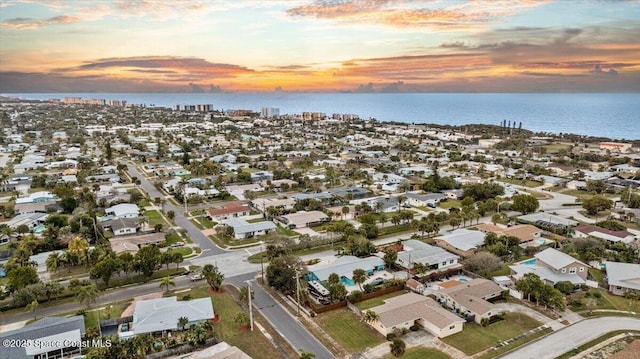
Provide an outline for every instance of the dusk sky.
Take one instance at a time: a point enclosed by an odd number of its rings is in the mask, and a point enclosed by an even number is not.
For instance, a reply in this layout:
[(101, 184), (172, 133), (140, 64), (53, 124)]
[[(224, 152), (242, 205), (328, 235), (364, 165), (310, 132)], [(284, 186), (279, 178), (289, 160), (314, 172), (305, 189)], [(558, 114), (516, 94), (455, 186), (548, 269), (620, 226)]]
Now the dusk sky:
[(268, 0), (262, 1), (244, 0), (126, 0), (120, 1), (0, 0), (0, 93), (38, 92), (232, 92), (245, 91), (402, 92), (640, 92), (640, 1), (573, 0), (559, 1), (528, 0), (518, 1), (486, 0), (449, 1), (429, 0)]

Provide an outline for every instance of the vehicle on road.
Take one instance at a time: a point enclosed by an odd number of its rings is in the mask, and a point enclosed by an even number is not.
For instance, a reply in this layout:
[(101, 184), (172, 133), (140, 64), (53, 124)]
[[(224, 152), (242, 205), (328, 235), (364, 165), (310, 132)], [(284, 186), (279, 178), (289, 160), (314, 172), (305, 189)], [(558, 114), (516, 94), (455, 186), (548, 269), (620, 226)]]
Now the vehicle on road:
[(191, 281), (196, 281), (204, 279), (204, 276), (200, 273), (195, 273), (197, 274), (193, 274), (190, 278)]

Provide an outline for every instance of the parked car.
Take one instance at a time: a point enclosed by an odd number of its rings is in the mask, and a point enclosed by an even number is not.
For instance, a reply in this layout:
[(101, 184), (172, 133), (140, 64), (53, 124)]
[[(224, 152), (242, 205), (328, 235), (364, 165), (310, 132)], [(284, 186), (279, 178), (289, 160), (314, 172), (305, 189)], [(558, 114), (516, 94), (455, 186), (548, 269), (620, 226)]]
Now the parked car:
[(376, 278), (372, 281), (369, 283), (372, 285), (380, 285), (384, 283), (384, 280), (385, 279), (377, 277), (379, 278)]
[(173, 248), (180, 247), (184, 246), (184, 242), (177, 242), (172, 244), (169, 246)]
[(204, 277), (201, 273), (198, 273), (194, 274), (190, 277), (191, 281), (196, 281), (204, 279)]
[(429, 202), (428, 204), (427, 202), (427, 206), (431, 208), (435, 208), (437, 207), (435, 203), (433, 203)]
[(121, 332), (125, 332), (129, 331), (129, 323), (125, 323), (123, 324), (122, 324), (121, 328)]

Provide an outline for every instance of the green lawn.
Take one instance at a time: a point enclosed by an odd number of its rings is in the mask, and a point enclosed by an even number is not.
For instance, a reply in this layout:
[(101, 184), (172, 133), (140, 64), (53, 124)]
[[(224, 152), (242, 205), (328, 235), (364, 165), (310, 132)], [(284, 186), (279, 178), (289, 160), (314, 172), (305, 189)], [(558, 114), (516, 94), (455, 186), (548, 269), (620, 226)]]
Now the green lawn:
[(199, 229), (201, 230), (205, 229), (204, 227), (198, 220), (194, 218), (190, 218), (189, 221)]
[(217, 223), (208, 219), (206, 216), (201, 216), (203, 217), (198, 217), (198, 221), (206, 228), (209, 229), (214, 227)]
[(119, 303), (105, 305), (103, 309), (87, 311), (85, 315), (85, 325), (87, 329), (94, 327), (94, 328), (98, 328), (98, 321), (101, 320), (116, 318), (119, 318), (124, 310), (129, 306), (130, 302), (125, 302)]
[(278, 358), (282, 356), (271, 343), (263, 336), (259, 330), (252, 331), (246, 330), (240, 331), (237, 324), (234, 321), (234, 317), (243, 310), (234, 300), (228, 292), (211, 294), (207, 286), (194, 288), (187, 292), (182, 292), (177, 294), (173, 291), (164, 294), (168, 296), (178, 295), (179, 299), (189, 296), (191, 299), (211, 297), (215, 313), (220, 317), (220, 322), (214, 324), (214, 331), (217, 338), (221, 341), (225, 341), (230, 344), (238, 347), (252, 357), (257, 358)]
[(604, 278), (605, 274), (600, 270), (593, 268), (589, 268), (588, 272), (589, 272), (590, 275), (600, 283), (604, 283)]
[(358, 353), (364, 351), (366, 348), (373, 347), (385, 341), (383, 337), (367, 325), (359, 320), (348, 308), (341, 308), (339, 309), (317, 315), (314, 320), (318, 324), (347, 351), (351, 353)]
[(152, 210), (148, 211), (145, 211), (144, 215), (148, 218), (150, 227), (154, 227), (157, 224), (161, 224), (164, 226), (168, 225), (167, 224), (157, 210)]
[(558, 153), (560, 150), (565, 149), (570, 149), (572, 145), (568, 144), (558, 143), (555, 143), (551, 144), (544, 145), (541, 147), (545, 148), (546, 152), (550, 154)]
[(183, 257), (185, 257), (192, 254), (193, 252), (192, 248), (188, 247), (177, 247), (179, 248), (174, 248), (167, 250), (167, 252), (172, 253), (178, 253), (182, 254)]
[(88, 276), (90, 269), (83, 265), (73, 267), (65, 268), (61, 268), (56, 272), (52, 273), (50, 278), (53, 280), (57, 280), (67, 278), (86, 276)]
[(413, 231), (410, 224), (398, 224), (400, 225), (395, 225), (387, 227), (381, 228), (379, 230), (379, 236), (377, 237), (381, 237), (391, 235), (395, 235), (399, 233)]
[(448, 200), (439, 203), (439, 207), (443, 208), (444, 209), (449, 209), (453, 207), (456, 207), (461, 208), (462, 204), (461, 205), (461, 201), (448, 199)]
[(169, 246), (174, 243), (182, 241), (180, 235), (176, 234), (178, 233), (173, 232), (172, 234), (168, 236), (164, 243), (166, 245), (164, 246)]
[(384, 304), (384, 300), (398, 296), (407, 293), (403, 290), (390, 293), (377, 297), (373, 298), (357, 303), (356, 305), (359, 309), (363, 311), (370, 308)]
[[(435, 349), (422, 347), (415, 347), (407, 349), (402, 357), (404, 359), (426, 359), (424, 358), (433, 359), (450, 359), (451, 357), (444, 353)], [(396, 358), (389, 354), (386, 358), (391, 359)]]
[(569, 301), (571, 309), (575, 311), (581, 311), (593, 309), (607, 309), (640, 312), (640, 300), (635, 300), (627, 299), (623, 297), (610, 294), (605, 289), (591, 289), (587, 292), (582, 292), (572, 293)]
[(296, 236), (300, 234), (298, 233), (293, 230), (277, 225), (276, 228), (276, 233), (281, 235), (288, 236)]
[(494, 323), (486, 327), (483, 327), (474, 322), (465, 324), (464, 331), (442, 339), (444, 342), (462, 351), (468, 355), (472, 355), (488, 348), (508, 339), (513, 338), (527, 331), (543, 324), (534, 319), (523, 314), (517, 313), (507, 313), (504, 320)]

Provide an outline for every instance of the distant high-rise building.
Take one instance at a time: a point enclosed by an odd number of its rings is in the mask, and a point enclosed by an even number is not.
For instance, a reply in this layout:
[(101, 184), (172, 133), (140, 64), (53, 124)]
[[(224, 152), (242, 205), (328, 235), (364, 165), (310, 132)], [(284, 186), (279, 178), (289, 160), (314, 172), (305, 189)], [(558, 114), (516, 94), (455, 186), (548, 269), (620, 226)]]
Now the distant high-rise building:
[(263, 107), (261, 110), (261, 116), (264, 118), (276, 118), (280, 116), (279, 108), (273, 108)]

